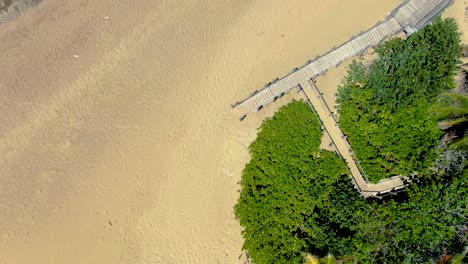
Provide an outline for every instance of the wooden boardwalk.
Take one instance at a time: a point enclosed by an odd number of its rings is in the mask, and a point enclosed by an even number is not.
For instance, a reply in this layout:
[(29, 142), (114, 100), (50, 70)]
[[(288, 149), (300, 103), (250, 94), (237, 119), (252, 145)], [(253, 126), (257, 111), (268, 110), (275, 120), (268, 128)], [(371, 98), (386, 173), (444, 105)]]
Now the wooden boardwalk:
[(452, 4), (454, 0), (406, 0), (389, 14), (383, 21), (379, 22), (370, 29), (354, 36), (348, 41), (338, 47), (331, 50), (322, 56), (317, 56), (314, 60), (310, 60), (305, 66), (296, 69), (291, 73), (268, 84), (263, 88), (254, 92), (247, 98), (232, 105), (233, 108), (240, 108), (244, 113), (241, 117), (241, 122), (251, 112), (258, 111), (267, 104), (275, 101), (291, 90), (297, 88), (303, 90), (322, 122), (325, 129), (330, 136), (339, 154), (346, 163), (350, 171), (355, 188), (365, 197), (381, 197), (385, 194), (394, 192), (404, 188), (404, 179), (399, 176), (390, 177), (375, 184), (369, 182), (359, 167), (351, 148), (331, 110), (323, 99), (313, 80), (318, 76), (337, 66), (347, 59), (360, 54), (370, 47), (377, 45), (392, 35), (403, 31), (409, 35), (424, 27), (440, 14), (445, 8)]
[(370, 183), (358, 166), (355, 156), (345, 135), (342, 131), (331, 109), (327, 104), (318, 88), (316, 86), (314, 81), (310, 80), (300, 86), (305, 95), (319, 117), (322, 123), (324, 129), (329, 135), (340, 157), (345, 161), (352, 177), (351, 178), (356, 189), (365, 197), (381, 197), (386, 194), (393, 193), (404, 188), (405, 186), (403, 178), (398, 176), (382, 180), (376, 184)]
[(379, 44), (390, 36), (405, 30), (409, 33), (414, 32), (426, 25), (454, 1), (452, 0), (407, 0), (396, 9), (384, 20), (378, 23), (370, 29), (353, 37), (348, 41), (338, 47), (331, 50), (322, 56), (310, 61), (304, 66), (285, 76), (270, 83), (261, 90), (256, 91), (247, 98), (232, 105), (233, 108), (241, 108), (244, 114), (241, 118), (241, 121), (251, 112), (260, 110), (265, 105), (275, 100), (299, 85), (326, 72), (330, 69), (340, 64), (347, 59), (360, 54), (372, 46)]

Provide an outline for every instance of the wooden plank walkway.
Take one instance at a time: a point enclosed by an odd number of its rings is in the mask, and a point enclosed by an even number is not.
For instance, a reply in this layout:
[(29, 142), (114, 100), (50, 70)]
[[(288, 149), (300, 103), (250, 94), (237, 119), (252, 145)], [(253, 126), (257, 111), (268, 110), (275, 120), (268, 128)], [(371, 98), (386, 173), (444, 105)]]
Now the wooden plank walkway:
[(325, 130), (330, 137), (339, 155), (346, 163), (351, 175), (351, 178), (355, 188), (365, 197), (380, 197), (388, 193), (392, 193), (402, 189), (405, 187), (404, 181), (402, 177), (398, 176), (393, 177), (380, 181), (376, 184), (370, 183), (359, 168), (350, 144), (339, 126), (338, 122), (330, 108), (327, 104), (313, 80), (311, 80), (299, 85), (319, 117)]
[(346, 59), (360, 54), (370, 47), (379, 44), (390, 36), (402, 31), (411, 34), (426, 26), (455, 0), (406, 0), (389, 14), (386, 19), (378, 23), (370, 29), (354, 36), (348, 41), (338, 47), (331, 50), (322, 56), (309, 61), (305, 66), (295, 70), (281, 79), (277, 79), (260, 90), (254, 92), (247, 98), (232, 105), (233, 108), (241, 108), (245, 114), (241, 117), (241, 121), (251, 112), (258, 111), (267, 104), (274, 101), (296, 87), (303, 90), (318, 115), (331, 139), (338, 153), (346, 163), (351, 175), (354, 186), (364, 197), (375, 197), (380, 198), (387, 193), (392, 193), (404, 188), (404, 178), (396, 176), (385, 179), (375, 184), (369, 182), (359, 167), (351, 148), (331, 110), (324, 100), (313, 79), (340, 64)]
[(331, 50), (322, 56), (310, 61), (306, 65), (301, 68), (270, 84), (253, 94), (247, 98), (232, 105), (233, 108), (241, 108), (244, 114), (241, 118), (241, 121), (251, 112), (260, 110), (265, 105), (275, 100), (309, 79), (314, 78), (326, 72), (330, 69), (340, 64), (347, 59), (360, 54), (372, 46), (379, 44), (390, 36), (410, 27), (414, 32), (426, 25), (455, 0), (407, 0), (396, 9), (383, 21), (378, 23), (370, 29), (355, 36), (345, 43)]

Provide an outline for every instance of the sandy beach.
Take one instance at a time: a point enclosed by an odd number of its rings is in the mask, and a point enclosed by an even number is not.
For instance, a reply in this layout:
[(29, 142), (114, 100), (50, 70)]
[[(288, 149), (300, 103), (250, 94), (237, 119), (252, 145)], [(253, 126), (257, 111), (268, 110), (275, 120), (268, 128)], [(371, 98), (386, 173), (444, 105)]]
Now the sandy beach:
[[(241, 172), (249, 157), (247, 147), (255, 137), (257, 128), (265, 117), (272, 115), (280, 105), (300, 95), (293, 93), (239, 123), (240, 113), (232, 110), (230, 105), (271, 80), (282, 75), (383, 19), (400, 1), (353, 0), (239, 1), (152, 1), (146, 0), (134, 2), (72, 0), (68, 1), (48, 0), (13, 21), (0, 26), (0, 251), (0, 264), (21, 263), (243, 263), (241, 229), (233, 214)], [(344, 70), (331, 71), (318, 82), (320, 88), (335, 87), (336, 79)]]

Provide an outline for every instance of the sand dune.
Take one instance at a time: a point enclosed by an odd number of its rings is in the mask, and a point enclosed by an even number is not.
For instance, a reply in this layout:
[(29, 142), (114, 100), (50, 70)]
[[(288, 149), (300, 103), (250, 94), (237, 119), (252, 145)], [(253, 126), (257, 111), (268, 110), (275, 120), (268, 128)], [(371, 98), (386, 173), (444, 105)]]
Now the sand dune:
[(260, 113), (249, 116), (242, 124), (238, 119), (239, 114), (231, 110), (230, 105), (253, 90), (343, 41), (381, 19), (401, 1), (351, 1), (331, 0), (263, 1), (135, 1), (130, 4), (120, 1), (48, 0), (26, 14), (0, 27), (0, 216), (0, 263), (238, 263), (242, 244), (241, 229), (233, 215), (241, 169), (248, 160), (247, 146), (253, 140), (260, 121), (274, 112), (280, 104), (268, 106)]

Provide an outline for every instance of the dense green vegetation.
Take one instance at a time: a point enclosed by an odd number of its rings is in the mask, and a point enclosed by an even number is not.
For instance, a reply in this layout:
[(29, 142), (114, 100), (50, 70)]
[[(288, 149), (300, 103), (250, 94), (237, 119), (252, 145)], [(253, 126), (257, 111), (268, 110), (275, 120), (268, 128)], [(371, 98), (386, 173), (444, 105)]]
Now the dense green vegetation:
[(355, 153), (369, 179), (375, 181), (395, 175), (407, 175), (414, 172), (423, 173), (437, 158), (436, 148), (443, 133), (436, 127), (437, 119), (429, 110), (431, 106), (441, 92), (455, 87), (454, 75), (457, 68), (458, 59), (461, 54), (460, 40), (456, 23), (451, 18), (443, 21), (439, 20), (433, 25), (427, 27), (420, 32), (411, 36), (407, 40), (399, 39), (394, 39), (376, 49), (380, 57), (368, 69), (361, 63), (354, 63), (350, 68), (346, 82), (339, 90), (338, 98), (341, 128), (347, 135)]
[(333, 184), (346, 173), (344, 165), (335, 154), (318, 150), (322, 133), (320, 129), (321, 125), (309, 106), (300, 102), (292, 102), (287, 107), (283, 107), (273, 118), (264, 122), (255, 142), (250, 147), (252, 158), (243, 171), (241, 197), (235, 208), (236, 215), (240, 220), (241, 225), (245, 227), (244, 235), (246, 247), (256, 263), (300, 263), (303, 259), (300, 253), (308, 247), (308, 239), (305, 239), (305, 224), (304, 219), (312, 215), (315, 207), (321, 207), (324, 202), (330, 199), (334, 190), (330, 189), (322, 190), (322, 185), (328, 186)]
[[(443, 20), (410, 37), (406, 42), (396, 39), (389, 42), (379, 49), (380, 59), (369, 69), (354, 63), (347, 81), (340, 92), (342, 125), (346, 125), (352, 145), (356, 144), (358, 157), (363, 160), (365, 168), (382, 176), (419, 171), (419, 176), (407, 187), (407, 191), (394, 199), (378, 200), (364, 200), (353, 187), (343, 161), (334, 153), (318, 149), (322, 135), (320, 122), (307, 104), (295, 101), (282, 108), (272, 117), (262, 124), (255, 142), (250, 146), (251, 160), (246, 166), (242, 176), (240, 197), (235, 207), (235, 214), (244, 228), (245, 247), (256, 264), (267, 263), (302, 263), (312, 255), (321, 258), (334, 255), (326, 260), (348, 263), (434, 263), (450, 254), (461, 256), (468, 241), (468, 173), (463, 169), (466, 164), (467, 152), (437, 147), (442, 134), (437, 128), (436, 117), (429, 110), (439, 93), (453, 86), (453, 70), (459, 51), (456, 47), (459, 41), (456, 26), (452, 20)], [(367, 130), (360, 131), (356, 124), (363, 125)], [(420, 62), (420, 56), (424, 58), (424, 62)]]
[(279, 111), (274, 117), (264, 122), (256, 140), (250, 147), (252, 158), (243, 173), (241, 194), (234, 212), (244, 228), (245, 247), (257, 264), (266, 263), (303, 263), (303, 254), (308, 253), (322, 257), (330, 253), (340, 258), (361, 263), (422, 263), (441, 258), (445, 252), (456, 253), (462, 251), (467, 239), (468, 176), (467, 172), (456, 177), (445, 174), (439, 174), (413, 185), (408, 188), (408, 197), (383, 202), (367, 201), (361, 198), (352, 185), (343, 162), (335, 153), (319, 150), (320, 124), (307, 104), (300, 102), (293, 102)]

